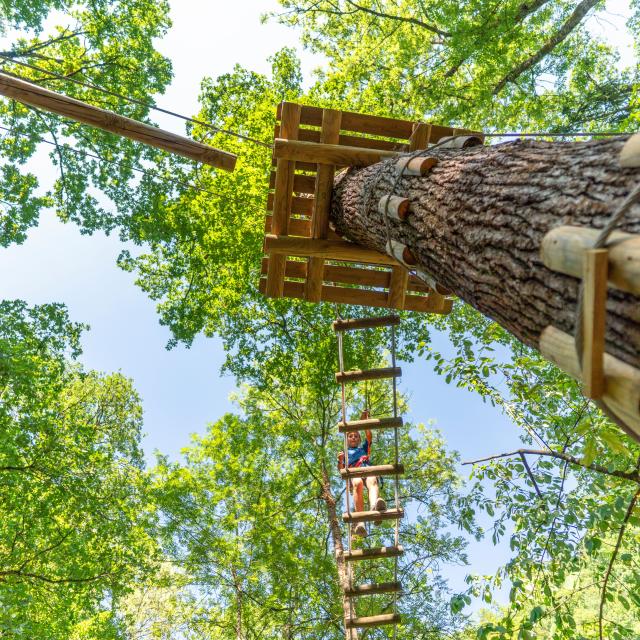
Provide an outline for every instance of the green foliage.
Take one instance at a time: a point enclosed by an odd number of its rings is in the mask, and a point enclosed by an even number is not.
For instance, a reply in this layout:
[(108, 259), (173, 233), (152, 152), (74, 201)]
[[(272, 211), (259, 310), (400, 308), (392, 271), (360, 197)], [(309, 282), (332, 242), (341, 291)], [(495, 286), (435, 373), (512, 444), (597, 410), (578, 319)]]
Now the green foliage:
[(146, 484), (140, 447), (141, 407), (129, 381), (118, 375), (105, 376), (82, 370), (70, 360), (78, 356), (81, 326), (70, 323), (64, 309), (57, 304), (28, 308), (23, 302), (0, 302), (0, 499), (0, 635), (13, 638), (31, 637), (66, 640), (74, 635), (77, 625), (111, 630), (98, 637), (115, 638), (117, 626), (107, 605), (144, 572), (154, 553), (153, 520), (145, 505)]

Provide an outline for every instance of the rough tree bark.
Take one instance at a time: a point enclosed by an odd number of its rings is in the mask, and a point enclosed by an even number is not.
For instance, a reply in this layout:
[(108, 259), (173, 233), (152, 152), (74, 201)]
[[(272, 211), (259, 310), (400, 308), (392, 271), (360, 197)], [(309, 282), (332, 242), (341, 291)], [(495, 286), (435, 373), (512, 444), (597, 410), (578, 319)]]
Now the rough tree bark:
[[(411, 200), (410, 214), (406, 223), (390, 219), (390, 237), (408, 246), (417, 260), (417, 265), (473, 307), (502, 325), (527, 345), (537, 348), (540, 333), (550, 324), (573, 335), (579, 280), (547, 269), (540, 259), (540, 246), (545, 233), (560, 224), (602, 228), (621, 201), (640, 180), (640, 169), (620, 169), (619, 154), (626, 137), (610, 139), (568, 143), (521, 140), (488, 147), (477, 147), (461, 151), (433, 149), (440, 162), (427, 176), (403, 177), (394, 192)], [(387, 161), (361, 169), (352, 169), (337, 177), (333, 195), (331, 218), (338, 232), (358, 244), (385, 252), (386, 236), (384, 220), (377, 208), (379, 199), (390, 192), (396, 177), (395, 161)], [(640, 367), (640, 308), (638, 297), (609, 288), (607, 308), (607, 352), (636, 367)], [(618, 229), (640, 234), (640, 205), (634, 205)]]
[[(336, 561), (338, 576), (341, 588), (344, 590), (348, 587), (348, 582), (347, 565), (343, 557), (344, 549), (340, 524), (338, 517), (336, 499), (331, 490), (329, 475), (323, 463), (322, 474), (322, 497), (326, 505), (328, 518)], [(350, 606), (349, 599), (343, 595), (343, 604), (345, 628), (346, 629), (346, 622), (350, 615)], [(346, 640), (358, 640), (358, 634), (356, 629), (351, 629), (346, 631)]]

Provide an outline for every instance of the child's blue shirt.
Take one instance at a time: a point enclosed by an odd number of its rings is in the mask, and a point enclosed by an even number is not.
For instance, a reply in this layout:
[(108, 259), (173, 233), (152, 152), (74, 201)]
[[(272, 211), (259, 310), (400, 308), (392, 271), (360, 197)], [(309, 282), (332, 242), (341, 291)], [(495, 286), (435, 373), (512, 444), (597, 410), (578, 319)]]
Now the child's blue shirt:
[[(348, 447), (348, 466), (350, 467), (356, 465), (361, 458), (369, 455), (369, 443), (366, 438), (361, 445), (357, 447)], [(360, 466), (369, 466), (370, 464), (368, 460), (364, 460)]]

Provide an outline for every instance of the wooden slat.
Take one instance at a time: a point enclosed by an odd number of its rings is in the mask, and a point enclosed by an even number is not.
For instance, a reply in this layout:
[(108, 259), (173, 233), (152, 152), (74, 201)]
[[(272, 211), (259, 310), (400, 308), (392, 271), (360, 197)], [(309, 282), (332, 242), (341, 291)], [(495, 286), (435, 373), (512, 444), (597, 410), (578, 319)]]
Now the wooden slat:
[(385, 158), (397, 156), (399, 152), (376, 149), (368, 149), (337, 144), (340, 135), (336, 132), (335, 139), (337, 143), (318, 143), (299, 141), (291, 141), (277, 138), (274, 142), (274, 157), (307, 162), (313, 162), (344, 166), (367, 166), (378, 163)]
[(412, 132), (409, 141), (409, 150), (413, 151), (421, 149), (426, 149), (430, 140), (432, 125), (427, 123), (413, 123)]
[[(313, 198), (306, 197), (294, 196), (291, 202), (291, 213), (294, 214), (311, 216), (313, 208)], [(267, 211), (272, 211), (274, 202), (274, 193), (269, 193), (267, 200)]]
[[(325, 264), (323, 278), (325, 282), (380, 287), (378, 288), (389, 288), (390, 272), (386, 271), (361, 268), (354, 266), (338, 266)], [(306, 273), (303, 262), (287, 261), (286, 265), (285, 276), (292, 278), (306, 278)], [(433, 290), (425, 283), (415, 276), (410, 276), (408, 287), (409, 291), (416, 291), (430, 294)], [(294, 230), (302, 230), (309, 227), (309, 221), (304, 220), (290, 219), (290, 235), (308, 236), (310, 234), (300, 233)], [(329, 239), (342, 240), (338, 234), (331, 230), (329, 230)], [(265, 223), (265, 232), (269, 233), (270, 216)], [(263, 262), (262, 274), (266, 273), (265, 266), (267, 262)]]
[(583, 335), (582, 369), (584, 395), (595, 400), (601, 398), (605, 389), (604, 366), (606, 310), (608, 270), (608, 249), (592, 249), (585, 252), (584, 257), (584, 299), (582, 319)]
[(405, 471), (402, 464), (390, 464), (386, 465), (375, 465), (364, 467), (354, 467), (347, 469), (341, 469), (340, 472), (341, 476), (345, 479), (353, 477), (356, 478), (361, 478), (377, 476), (403, 475)]
[(237, 156), (210, 146), (92, 105), (20, 79), (4, 74), (0, 74), (0, 94), (34, 107), (57, 114), (99, 129), (161, 149), (165, 151), (228, 171), (234, 171)]
[(400, 417), (391, 417), (387, 418), (382, 418), (370, 419), (347, 422), (341, 422), (337, 425), (339, 433), (346, 433), (363, 430), (378, 430), (399, 428), (403, 426), (403, 419)]
[(397, 261), (390, 257), (377, 251), (364, 248), (359, 245), (346, 241), (329, 240), (305, 238), (294, 238), (268, 233), (265, 237), (265, 252), (269, 253), (307, 257), (319, 257), (336, 260), (376, 264), (397, 264)]
[[(311, 230), (311, 223), (309, 219), (290, 218), (288, 231), (291, 236), (309, 237)], [(265, 219), (265, 233), (271, 233), (272, 216), (267, 215)], [(305, 275), (294, 275), (289, 272), (289, 264), (301, 265), (305, 263), (296, 263), (288, 261), (285, 271), (285, 276), (296, 277), (305, 277)], [(328, 234), (328, 239), (342, 240), (342, 238), (336, 233), (333, 230), (329, 229)], [(266, 273), (264, 269), (262, 273)]]
[[(341, 145), (369, 149), (378, 149), (386, 151), (391, 151), (399, 153), (408, 151), (408, 144), (359, 136), (341, 134), (339, 138), (339, 144)], [(299, 135), (298, 139), (308, 142), (312, 142), (316, 143), (320, 141), (320, 133), (318, 130), (300, 129)]]
[(398, 593), (402, 592), (402, 586), (400, 582), (388, 582), (386, 583), (366, 584), (355, 586), (350, 589), (346, 589), (344, 592), (347, 597), (353, 597), (391, 593)]
[(400, 545), (394, 546), (373, 548), (355, 549), (343, 554), (344, 560), (348, 562), (353, 562), (366, 560), (390, 558), (398, 557), (404, 555), (404, 548)]
[[(308, 162), (296, 161), (296, 169), (300, 171), (311, 172), (316, 173), (318, 164), (314, 162)], [(272, 159), (272, 167), (276, 168), (277, 164), (277, 158), (274, 156)]]
[[(328, 236), (331, 199), (335, 169), (335, 164), (320, 164), (316, 176), (314, 196), (315, 204), (311, 222), (311, 234), (313, 239), (326, 239)], [(307, 275), (304, 294), (305, 299), (311, 302), (319, 302), (321, 298), (324, 264), (324, 259), (317, 257), (312, 257), (308, 259)], [(341, 112), (329, 109), (324, 109), (322, 118), (321, 145), (332, 146), (338, 141), (341, 122)]]
[(335, 377), (337, 383), (352, 383), (369, 380), (373, 380), (400, 377), (402, 372), (400, 367), (385, 367), (366, 370), (353, 370), (341, 372), (336, 372)]
[[(294, 181), (295, 162), (286, 160), (278, 160), (274, 184), (275, 188), (272, 227), (275, 234), (279, 236), (288, 234), (288, 225), (291, 209), (292, 192)], [(271, 297), (279, 297), (283, 296), (284, 275), (286, 256), (272, 256), (269, 262), (267, 278), (266, 294)], [(282, 120), (280, 126), (282, 136), (291, 139), (295, 139), (298, 133), (300, 118), (300, 106), (288, 102), (282, 109)]]
[[(315, 176), (304, 175), (295, 173), (293, 177), (292, 191), (296, 193), (313, 194), (315, 187)], [(270, 175), (269, 188), (275, 189), (277, 194), (278, 190), (276, 184), (277, 176), (277, 172), (272, 171)], [(289, 161), (283, 160), (283, 162), (291, 162)]]
[[(372, 307), (387, 307), (387, 292), (381, 292), (323, 285), (321, 300), (333, 303), (350, 304)], [(446, 299), (434, 299), (430, 296), (405, 296), (405, 310), (416, 311), (428, 313), (447, 314), (451, 312), (453, 301)], [(285, 281), (283, 295), (287, 297), (304, 299), (304, 283)], [(265, 293), (264, 279), (261, 280), (259, 285), (261, 293)]]
[(409, 278), (409, 273), (407, 269), (401, 266), (394, 266), (391, 273), (387, 304), (389, 308), (403, 309), (404, 307), (406, 294)]
[(379, 522), (387, 520), (393, 520), (402, 519), (404, 516), (404, 511), (401, 507), (400, 509), (389, 509), (385, 511), (366, 511), (343, 513), (343, 521), (350, 523)]
[(398, 614), (380, 614), (380, 615), (364, 617), (359, 617), (347, 619), (345, 625), (347, 629), (358, 628), (369, 628), (387, 625), (395, 625), (401, 623), (401, 616)]
[(396, 326), (400, 324), (400, 318), (397, 314), (365, 318), (347, 319), (338, 319), (331, 324), (334, 331), (346, 331), (389, 326)]

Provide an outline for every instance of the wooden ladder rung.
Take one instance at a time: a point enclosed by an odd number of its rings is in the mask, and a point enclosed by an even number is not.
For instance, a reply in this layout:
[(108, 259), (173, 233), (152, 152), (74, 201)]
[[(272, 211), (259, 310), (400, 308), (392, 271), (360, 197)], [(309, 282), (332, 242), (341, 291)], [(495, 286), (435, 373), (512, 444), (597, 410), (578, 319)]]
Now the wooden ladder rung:
[(347, 597), (352, 597), (390, 593), (398, 593), (402, 591), (402, 587), (400, 582), (386, 582), (388, 583), (366, 584), (355, 586), (350, 589), (346, 589), (344, 592)]
[(347, 629), (358, 628), (366, 628), (387, 625), (393, 625), (401, 623), (401, 616), (397, 614), (381, 614), (381, 615), (351, 618), (346, 621), (346, 625)]
[(361, 511), (357, 512), (343, 513), (343, 521), (351, 523), (372, 522), (380, 522), (386, 520), (396, 520), (404, 517), (404, 510), (401, 508), (397, 509), (396, 508), (383, 511)]
[(400, 324), (400, 317), (396, 314), (369, 318), (354, 319), (338, 320), (334, 321), (332, 325), (335, 332), (342, 331), (347, 331), (379, 327), (398, 325)]
[(348, 383), (369, 380), (398, 377), (402, 376), (401, 367), (387, 367), (385, 368), (381, 368), (366, 370), (354, 370), (342, 372), (336, 372), (335, 377), (337, 383)]
[(400, 545), (396, 546), (381, 547), (358, 549), (354, 549), (349, 552), (344, 553), (344, 560), (348, 562), (353, 562), (365, 560), (390, 558), (402, 556), (404, 553), (404, 548)]
[(379, 430), (384, 429), (399, 428), (403, 426), (403, 421), (402, 417), (389, 417), (387, 418), (380, 418), (360, 420), (348, 422), (340, 422), (337, 426), (340, 433), (345, 433), (363, 430)]
[(347, 470), (342, 468), (340, 471), (341, 475), (344, 479), (351, 478), (363, 478), (376, 476), (403, 475), (405, 471), (403, 464), (389, 464), (387, 465), (380, 465), (357, 467), (352, 467)]

